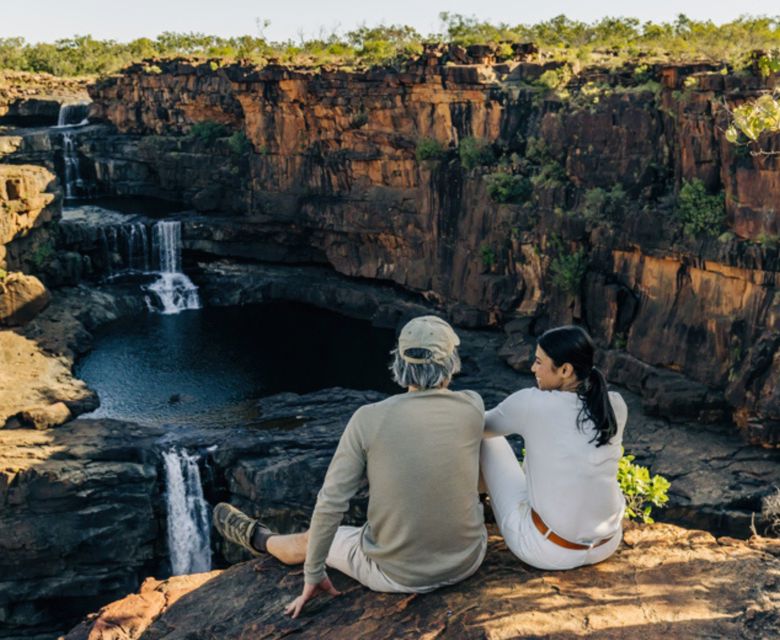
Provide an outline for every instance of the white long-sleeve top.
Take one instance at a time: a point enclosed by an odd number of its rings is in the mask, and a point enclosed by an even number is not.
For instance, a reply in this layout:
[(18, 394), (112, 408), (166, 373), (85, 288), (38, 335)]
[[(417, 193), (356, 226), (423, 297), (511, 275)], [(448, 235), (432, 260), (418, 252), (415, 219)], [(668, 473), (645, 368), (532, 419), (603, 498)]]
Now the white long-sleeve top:
[(592, 421), (583, 421), (581, 429), (576, 426), (582, 402), (575, 393), (567, 391), (543, 391), (532, 387), (515, 392), (486, 414), (486, 436), (518, 434), (524, 438), (526, 453), (524, 464), (530, 505), (554, 532), (570, 541), (587, 544), (615, 534), (620, 528), (625, 508), (625, 501), (617, 481), (618, 462), (622, 453), (622, 439), (627, 417), (627, 406), (618, 392), (608, 392), (619, 430), (608, 444), (597, 447), (592, 440), (596, 432)]

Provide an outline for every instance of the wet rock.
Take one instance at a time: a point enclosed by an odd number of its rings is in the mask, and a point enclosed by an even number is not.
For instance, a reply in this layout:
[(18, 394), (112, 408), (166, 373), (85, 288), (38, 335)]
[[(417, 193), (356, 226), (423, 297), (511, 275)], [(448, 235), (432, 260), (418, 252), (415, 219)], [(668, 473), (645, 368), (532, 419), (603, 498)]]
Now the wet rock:
[(51, 638), (70, 621), (137, 588), (140, 578), (150, 574), (159, 563), (157, 548), (159, 536), (160, 488), (155, 460), (144, 446), (160, 431), (140, 429), (131, 424), (109, 422), (98, 425), (75, 423), (53, 430), (41, 431), (26, 429), (0, 431), (0, 577), (0, 609), (3, 613), (3, 637), (30, 637), (48, 633)]
[(780, 633), (780, 592), (777, 580), (780, 561), (766, 550), (772, 545), (759, 538), (746, 542), (715, 538), (703, 532), (680, 529), (669, 525), (655, 525), (627, 530), (624, 544), (611, 559), (599, 565), (561, 572), (544, 572), (524, 566), (507, 550), (499, 536), (491, 536), (485, 562), (475, 575), (459, 584), (424, 595), (373, 593), (336, 571), (330, 573), (342, 595), (336, 598), (320, 596), (294, 621), (283, 614), (284, 606), (298, 595), (303, 580), (300, 569), (291, 569), (268, 557), (237, 565), (217, 575), (207, 574), (192, 577), (192, 585), (182, 586), (178, 578), (169, 582), (171, 590), (193, 589), (171, 606), (157, 595), (160, 584), (113, 604), (66, 636), (66, 640), (129, 640), (142, 637), (146, 640), (267, 637), (279, 638), (294, 634), (303, 638), (369, 637), (374, 638), (422, 637), (471, 638), (496, 637), (529, 637), (566, 638), (585, 634), (601, 638), (637, 637), (664, 640), (670, 636), (732, 639), (736, 637), (773, 637)]

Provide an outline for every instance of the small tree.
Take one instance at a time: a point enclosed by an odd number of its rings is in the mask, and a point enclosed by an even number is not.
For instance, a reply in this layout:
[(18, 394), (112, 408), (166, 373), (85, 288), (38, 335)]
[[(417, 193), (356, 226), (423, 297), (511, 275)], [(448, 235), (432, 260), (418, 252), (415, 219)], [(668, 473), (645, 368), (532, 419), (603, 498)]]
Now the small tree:
[(436, 161), (442, 159), (446, 153), (444, 146), (438, 141), (432, 138), (420, 138), (417, 143), (415, 154), (418, 162), (431, 161)]
[(466, 137), (461, 140), (458, 148), (461, 164), (465, 169), (470, 170), (476, 167), (493, 164), (496, 160), (490, 143), (486, 140), (480, 138)]
[(704, 233), (713, 236), (718, 236), (722, 231), (725, 219), (724, 195), (721, 193), (713, 195), (708, 194), (703, 182), (697, 178), (689, 182), (685, 181), (679, 192), (677, 204), (677, 211), (686, 233), (693, 235)]

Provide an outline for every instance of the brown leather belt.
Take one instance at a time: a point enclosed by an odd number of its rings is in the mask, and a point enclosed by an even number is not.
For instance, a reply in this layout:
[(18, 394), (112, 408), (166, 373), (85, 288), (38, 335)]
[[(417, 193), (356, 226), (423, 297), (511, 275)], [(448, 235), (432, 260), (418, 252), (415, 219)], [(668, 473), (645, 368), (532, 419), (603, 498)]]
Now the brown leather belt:
[[(531, 509), (532, 520), (538, 531), (552, 542), (561, 547), (573, 550), (585, 550), (598, 547), (611, 540), (614, 536), (610, 536), (599, 541), (591, 545), (585, 545), (571, 542), (559, 536), (550, 530), (535, 510)], [(549, 535), (546, 534), (550, 531)]]

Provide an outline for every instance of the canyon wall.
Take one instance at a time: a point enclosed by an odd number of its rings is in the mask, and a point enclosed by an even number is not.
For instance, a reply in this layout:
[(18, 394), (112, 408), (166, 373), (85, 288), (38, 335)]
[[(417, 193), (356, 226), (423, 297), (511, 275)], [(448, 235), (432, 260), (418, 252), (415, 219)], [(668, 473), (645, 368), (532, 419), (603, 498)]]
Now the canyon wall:
[[(355, 72), (198, 63), (182, 60), (137, 65), (92, 87), (91, 121), (110, 123), (114, 128), (84, 133), (80, 148), (101, 189), (114, 193), (163, 196), (201, 212), (185, 225), (185, 246), (196, 255), (295, 263), (325, 263), (346, 275), (391, 282), (440, 304), (461, 326), (505, 325), (511, 335), (504, 351), (512, 365), (525, 368), (532, 336), (559, 322), (585, 322), (602, 349), (602, 363), (612, 379), (643, 392), (648, 406), (670, 416), (714, 421), (731, 413), (751, 441), (776, 444), (780, 433), (780, 402), (775, 392), (778, 373), (777, 223), (778, 169), (775, 155), (753, 155), (724, 141), (726, 104), (735, 105), (774, 84), (775, 79), (703, 65), (585, 70), (555, 92), (539, 83), (541, 75), (558, 67), (520, 60), (496, 65), (483, 50), (475, 60), (456, 48), (439, 47), (400, 67)], [(676, 199), (682, 184), (699, 178), (711, 193), (723, 192), (726, 218), (723, 228), (693, 235), (684, 231)], [(217, 127), (212, 138), (203, 127)]]

